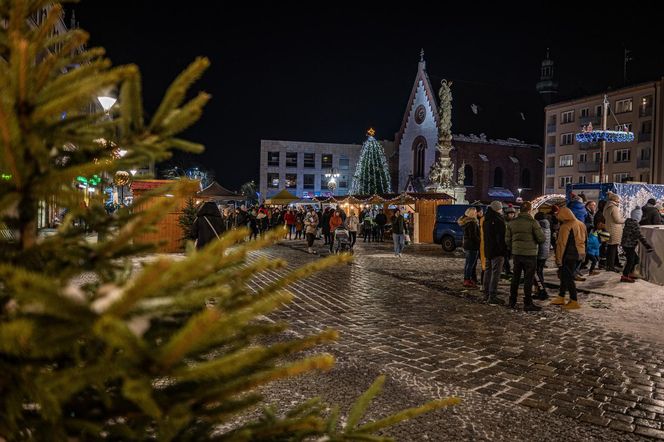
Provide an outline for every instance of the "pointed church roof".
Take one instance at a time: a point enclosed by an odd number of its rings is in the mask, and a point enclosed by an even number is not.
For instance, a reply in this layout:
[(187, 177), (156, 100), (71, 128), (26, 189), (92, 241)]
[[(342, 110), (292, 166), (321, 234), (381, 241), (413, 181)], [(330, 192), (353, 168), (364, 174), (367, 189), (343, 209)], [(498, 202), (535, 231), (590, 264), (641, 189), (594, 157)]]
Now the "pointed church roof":
[(420, 81), (423, 82), (425, 93), (431, 106), (436, 125), (437, 127), (439, 123), (439, 117), (438, 113), (436, 95), (429, 79), (426, 69), (426, 63), (424, 59), (423, 49), (420, 54), (420, 60), (418, 64), (418, 69), (414, 83), (407, 104), (406, 110), (404, 114), (401, 126), (395, 138), (395, 149), (398, 151), (401, 139), (405, 130), (410, 115), (414, 110), (414, 103), (416, 96), (418, 86)]

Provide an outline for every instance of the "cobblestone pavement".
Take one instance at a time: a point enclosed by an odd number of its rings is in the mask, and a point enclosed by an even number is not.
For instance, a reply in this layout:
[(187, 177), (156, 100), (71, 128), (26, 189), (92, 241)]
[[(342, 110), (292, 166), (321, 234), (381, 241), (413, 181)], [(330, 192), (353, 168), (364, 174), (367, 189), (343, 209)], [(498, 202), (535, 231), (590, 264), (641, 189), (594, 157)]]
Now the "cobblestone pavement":
[[(312, 375), (275, 384), (266, 391), (269, 398), (284, 403), (314, 394), (344, 405), (366, 388), (378, 373), (387, 373), (390, 379), (375, 416), (453, 393), (463, 399), (462, 405), (433, 413), (397, 427), (389, 432), (400, 440), (635, 440), (649, 438), (664, 439), (664, 351), (658, 343), (612, 329), (576, 312), (563, 312), (560, 308), (546, 305), (540, 313), (526, 313), (483, 304), (478, 291), (461, 289), (463, 260), (459, 255), (444, 255), (437, 246), (410, 246), (401, 259), (392, 256), (390, 244), (357, 244), (354, 263), (330, 269), (290, 287), (297, 298), (274, 319), (287, 319), (298, 336), (331, 327), (340, 331), (341, 339), (337, 344), (323, 348), (337, 356), (338, 364), (332, 373)], [(255, 254), (286, 258), (293, 267), (318, 258), (306, 253), (301, 241), (289, 241)], [(255, 284), (265, 284), (278, 273), (269, 273)]]

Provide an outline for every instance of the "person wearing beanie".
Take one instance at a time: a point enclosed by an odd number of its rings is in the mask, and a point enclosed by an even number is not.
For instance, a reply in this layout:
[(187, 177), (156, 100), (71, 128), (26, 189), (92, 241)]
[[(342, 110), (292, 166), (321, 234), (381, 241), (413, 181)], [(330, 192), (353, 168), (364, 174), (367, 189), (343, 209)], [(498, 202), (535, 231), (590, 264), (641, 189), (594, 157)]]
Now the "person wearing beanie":
[(505, 240), (506, 225), (502, 213), (502, 203), (498, 201), (493, 201), (484, 217), (484, 221), (482, 225), (482, 231), (484, 246), (485, 265), (486, 267), (483, 282), (483, 287), (486, 298), (486, 302), (492, 304), (501, 304), (504, 302), (497, 297), (497, 288), (503, 263), (507, 252)]
[(572, 212), (579, 221), (584, 222), (587, 214), (587, 211), (584, 203), (582, 199), (578, 196), (571, 192), (570, 196), (570, 200), (567, 206)]
[(463, 247), (465, 254), (464, 279), (463, 286), (469, 288), (477, 288), (477, 284), (473, 280), (474, 273), (480, 246), (480, 231), (479, 222), (477, 216), (477, 209), (474, 207), (469, 207), (463, 216), (458, 219), (458, 224), (462, 227), (463, 233)]
[[(575, 275), (577, 263), (585, 258), (587, 234), (586, 229), (584, 224), (576, 218), (569, 208), (565, 207), (559, 210), (558, 218), (561, 223), (558, 240), (556, 245), (555, 254), (556, 263), (559, 268), (559, 272), (561, 281), (559, 295), (550, 303), (553, 305), (562, 305), (564, 309), (568, 310), (580, 308), (577, 298), (577, 293), (575, 283)], [(568, 290), (570, 294), (570, 302), (566, 305), (564, 296)]]
[(524, 311), (537, 311), (542, 309), (533, 304), (531, 294), (534, 276), (536, 270), (538, 251), (538, 245), (545, 241), (544, 235), (539, 224), (530, 214), (532, 207), (531, 203), (526, 202), (521, 206), (519, 215), (513, 220), (507, 224), (505, 239), (507, 247), (512, 253), (514, 261), (514, 274), (511, 283), (509, 303), (509, 308), (516, 308), (517, 295), (522, 271), (524, 275)]
[(616, 263), (618, 256), (618, 247), (621, 243), (624, 224), (625, 220), (620, 212), (619, 205), (620, 199), (618, 195), (612, 192), (608, 192), (607, 197), (608, 200), (604, 209), (603, 213), (605, 221), (606, 230), (609, 232), (610, 236), (607, 247), (607, 255), (606, 270), (610, 271), (619, 272), (616, 268)]
[(642, 207), (642, 217), (639, 223), (641, 225), (661, 225), (663, 222), (662, 217), (656, 205), (657, 201), (653, 198), (650, 198), (647, 202), (647, 204)]
[(636, 247), (640, 242), (646, 249), (647, 253), (650, 253), (654, 250), (641, 233), (637, 218), (640, 214), (634, 209), (630, 218), (626, 219), (622, 235), (621, 244), (626, 256), (626, 261), (620, 281), (623, 282), (634, 283), (635, 281), (633, 273), (637, 260)]

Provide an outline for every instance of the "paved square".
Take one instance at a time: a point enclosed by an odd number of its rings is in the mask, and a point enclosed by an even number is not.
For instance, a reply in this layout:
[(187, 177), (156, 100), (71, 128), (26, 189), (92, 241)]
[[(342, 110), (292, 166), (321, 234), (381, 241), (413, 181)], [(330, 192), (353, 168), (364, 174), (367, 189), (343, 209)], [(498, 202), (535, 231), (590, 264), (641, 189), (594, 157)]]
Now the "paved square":
[[(287, 403), (312, 394), (346, 405), (380, 373), (387, 373), (391, 380), (374, 416), (452, 394), (463, 397), (461, 406), (431, 414), (394, 428), (389, 434), (403, 440), (639, 440), (645, 437), (664, 439), (664, 352), (660, 343), (609, 325), (582, 311), (594, 308), (589, 304), (579, 311), (565, 312), (544, 302), (542, 312), (528, 313), (482, 304), (479, 291), (461, 289), (463, 260), (459, 254), (444, 255), (438, 246), (410, 246), (401, 260), (391, 255), (391, 243), (357, 244), (354, 262), (328, 270), (290, 287), (297, 299), (272, 319), (288, 319), (293, 333), (301, 335), (332, 327), (340, 331), (341, 341), (324, 349), (336, 355), (338, 363), (333, 372), (285, 381), (266, 391), (273, 401)], [(307, 254), (301, 241), (287, 241), (251, 256), (283, 257), (294, 267), (319, 257)], [(255, 282), (260, 286), (279, 274), (273, 272)], [(651, 284), (652, 290), (664, 290)]]

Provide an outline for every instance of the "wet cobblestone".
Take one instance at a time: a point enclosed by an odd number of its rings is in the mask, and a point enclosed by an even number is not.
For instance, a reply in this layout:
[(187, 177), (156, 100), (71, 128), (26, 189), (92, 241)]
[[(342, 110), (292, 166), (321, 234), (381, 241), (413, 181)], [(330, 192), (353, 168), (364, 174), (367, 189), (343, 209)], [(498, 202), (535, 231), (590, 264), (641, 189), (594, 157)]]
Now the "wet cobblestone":
[[(464, 398), (462, 405), (418, 419), (416, 425), (406, 423), (394, 430), (401, 440), (639, 440), (644, 437), (664, 439), (664, 352), (657, 344), (605, 327), (577, 314), (546, 305), (541, 312), (528, 313), (482, 304), (479, 291), (461, 289), (463, 261), (458, 255), (444, 256), (437, 247), (411, 247), (401, 260), (392, 256), (388, 244), (358, 246), (354, 262), (328, 270), (292, 286), (296, 300), (273, 318), (289, 320), (294, 333), (305, 334), (331, 327), (341, 332), (340, 342), (327, 348), (340, 362), (333, 372), (280, 383), (271, 395), (276, 401), (285, 390), (309, 395), (314, 392), (332, 400), (349, 401), (368, 386), (377, 373), (386, 372), (393, 378), (385, 396), (394, 410), (451, 394)], [(286, 258), (293, 267), (317, 258), (305, 253), (302, 243), (290, 242), (254, 254)], [(257, 286), (269, 283), (279, 273), (271, 272), (255, 282)], [(358, 377), (357, 370), (367, 373)]]

